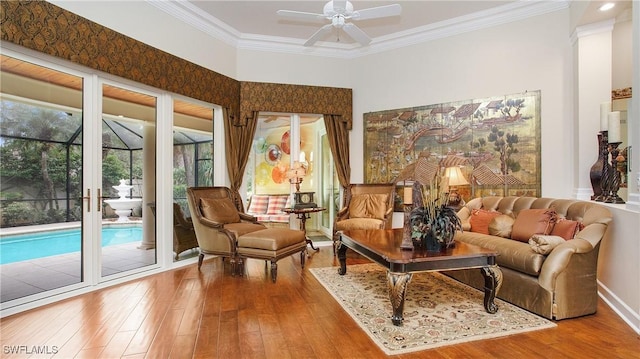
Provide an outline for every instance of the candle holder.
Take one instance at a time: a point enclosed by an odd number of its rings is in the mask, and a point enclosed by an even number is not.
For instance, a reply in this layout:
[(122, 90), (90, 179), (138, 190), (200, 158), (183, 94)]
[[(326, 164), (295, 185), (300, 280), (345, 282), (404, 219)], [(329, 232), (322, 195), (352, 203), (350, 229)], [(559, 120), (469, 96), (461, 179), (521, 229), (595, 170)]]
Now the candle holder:
[[(609, 155), (608, 142), (608, 131), (604, 130), (601, 131), (599, 150), (600, 159), (598, 160), (602, 163), (600, 179), (599, 180), (599, 194), (592, 199), (599, 202), (604, 202), (604, 201), (608, 195), (610, 186), (609, 187), (611, 167), (608, 159)], [(594, 192), (595, 195), (595, 189)]]
[(403, 250), (413, 250), (414, 248), (412, 238), (412, 233), (410, 216), (413, 208), (412, 204), (404, 203), (404, 217), (403, 234), (403, 238), (400, 247)]
[(625, 202), (617, 193), (620, 187), (620, 173), (617, 169), (617, 158), (619, 154), (619, 150), (618, 148), (621, 142), (614, 142), (609, 144), (609, 151), (611, 154), (611, 163), (609, 187), (609, 191), (604, 201), (606, 203), (624, 204)]

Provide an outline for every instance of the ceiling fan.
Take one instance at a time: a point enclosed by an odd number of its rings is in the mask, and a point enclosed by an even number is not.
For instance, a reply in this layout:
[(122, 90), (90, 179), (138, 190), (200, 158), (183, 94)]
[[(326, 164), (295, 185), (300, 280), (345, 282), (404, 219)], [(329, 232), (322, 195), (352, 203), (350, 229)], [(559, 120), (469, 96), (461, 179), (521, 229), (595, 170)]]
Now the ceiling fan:
[(335, 28), (339, 30), (341, 29), (352, 38), (363, 46), (367, 45), (371, 42), (371, 38), (363, 31), (353, 23), (346, 21), (351, 20), (364, 20), (401, 15), (401, 5), (395, 4), (359, 10), (354, 10), (352, 2), (344, 0), (334, 0), (325, 3), (322, 14), (285, 10), (278, 10), (277, 15), (304, 20), (328, 20), (332, 22), (325, 25), (313, 34), (304, 44), (304, 46), (310, 46)]

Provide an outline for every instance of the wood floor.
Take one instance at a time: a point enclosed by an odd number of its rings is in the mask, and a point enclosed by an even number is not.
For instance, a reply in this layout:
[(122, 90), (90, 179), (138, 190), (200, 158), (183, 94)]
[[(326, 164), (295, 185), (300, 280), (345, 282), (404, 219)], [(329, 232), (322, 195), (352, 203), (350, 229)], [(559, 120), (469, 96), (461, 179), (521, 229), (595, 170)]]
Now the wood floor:
[[(1, 319), (2, 358), (46, 357), (67, 358), (375, 358), (386, 357), (306, 268), (338, 265), (330, 247), (322, 247), (319, 253), (314, 251), (301, 271), (298, 255), (279, 260), (277, 284), (271, 282), (263, 261), (249, 260), (245, 277), (231, 277), (228, 264), (217, 258), (208, 257), (199, 273), (196, 264), (70, 299), (35, 310)], [(640, 358), (640, 338), (604, 304), (600, 303), (597, 314), (581, 318), (559, 321), (557, 328), (445, 347), (397, 356), (405, 358)], [(368, 261), (351, 253), (347, 263), (360, 263)], [(35, 350), (46, 351), (39, 355), (27, 355)], [(10, 349), (17, 350), (20, 354), (9, 354)]]

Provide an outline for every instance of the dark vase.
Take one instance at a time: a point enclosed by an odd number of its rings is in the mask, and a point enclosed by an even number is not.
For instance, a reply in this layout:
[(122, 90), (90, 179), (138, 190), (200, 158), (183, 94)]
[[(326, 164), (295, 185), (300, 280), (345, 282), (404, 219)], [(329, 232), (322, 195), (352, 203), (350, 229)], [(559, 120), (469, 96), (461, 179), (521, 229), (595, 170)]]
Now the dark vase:
[(602, 183), (603, 169), (606, 158), (607, 149), (603, 139), (603, 133), (599, 132), (597, 136), (598, 142), (598, 158), (596, 162), (591, 166), (590, 173), (590, 179), (592, 187), (593, 193), (590, 200), (596, 200), (602, 197)]
[(428, 235), (423, 238), (424, 243), (424, 247), (427, 251), (432, 252), (438, 252), (442, 251), (443, 247), (436, 239), (431, 232)]

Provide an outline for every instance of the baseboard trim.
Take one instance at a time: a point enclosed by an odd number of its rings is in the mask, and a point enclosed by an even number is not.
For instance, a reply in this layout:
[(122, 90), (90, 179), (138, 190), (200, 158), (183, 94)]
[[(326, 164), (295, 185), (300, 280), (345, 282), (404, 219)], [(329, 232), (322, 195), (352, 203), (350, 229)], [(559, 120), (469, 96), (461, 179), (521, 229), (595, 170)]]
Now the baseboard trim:
[(622, 320), (630, 326), (636, 333), (636, 334), (640, 335), (640, 315), (636, 313), (627, 305), (611, 291), (604, 285), (598, 280), (598, 294), (603, 301), (615, 312), (620, 316)]

